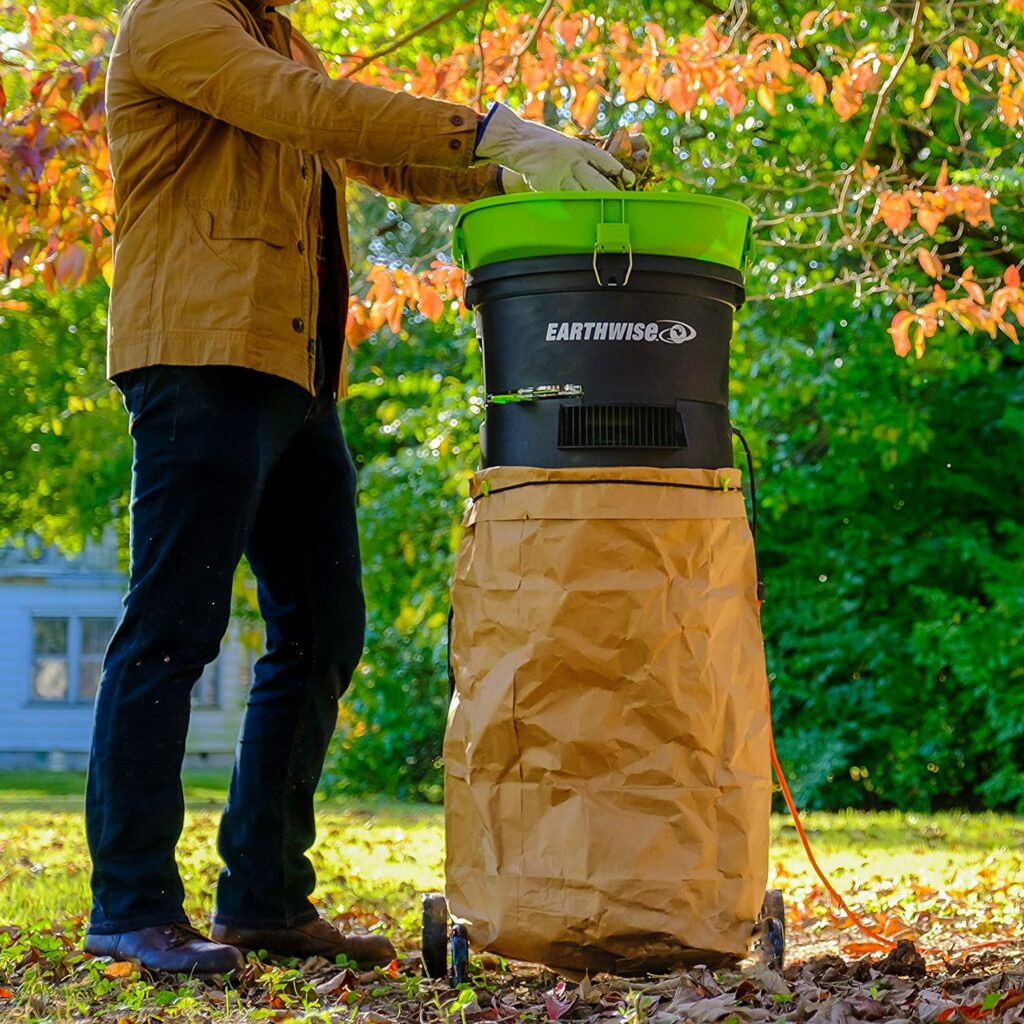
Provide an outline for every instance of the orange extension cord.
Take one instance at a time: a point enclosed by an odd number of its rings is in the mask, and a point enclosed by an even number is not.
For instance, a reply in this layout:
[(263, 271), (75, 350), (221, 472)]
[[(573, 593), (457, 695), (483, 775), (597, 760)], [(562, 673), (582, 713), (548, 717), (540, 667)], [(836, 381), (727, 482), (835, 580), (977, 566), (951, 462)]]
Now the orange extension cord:
[[(861, 932), (877, 943), (884, 949), (894, 949), (897, 944), (896, 940), (884, 935), (866, 923), (847, 903), (830, 881), (817, 862), (799, 815), (776, 751), (772, 723), (770, 690), (766, 690), (769, 727), (769, 743), (771, 762), (785, 802), (810, 865), (834, 904), (845, 912), (848, 920)], [(1009, 945), (1020, 944), (1020, 939), (1000, 939), (970, 945), (956, 952), (958, 956), (973, 952)], [(923, 953), (945, 955), (944, 951), (934, 948), (925, 948), (918, 951)], [(834, 919), (839, 917), (829, 908)]]
[[(770, 687), (766, 684), (766, 701), (769, 729), (769, 742), (771, 762), (782, 793), (804, 850), (812, 869), (824, 887), (833, 903), (845, 912), (848, 920), (862, 933), (870, 938), (882, 948), (890, 950), (896, 948), (897, 940), (889, 937), (867, 924), (847, 903), (830, 881), (818, 864), (803, 826), (776, 751), (772, 719)], [(757, 497), (752, 452), (741, 431), (732, 427), (732, 432), (740, 441), (746, 457), (750, 487), (751, 514), (750, 523), (752, 538), (756, 548), (757, 532)], [(958, 955), (1006, 945), (1019, 944), (1021, 940), (1001, 939), (971, 945), (957, 951)], [(758, 578), (757, 614), (759, 621), (764, 598), (763, 581)], [(941, 950), (930, 948), (921, 952), (944, 955)], [(836, 921), (838, 917), (830, 905), (829, 912)]]
[(798, 835), (809, 862), (834, 904), (840, 907), (857, 929), (877, 942), (885, 949), (895, 948), (896, 942), (865, 923), (857, 913), (853, 911), (832, 884), (819, 865), (815, 857), (798, 812), (776, 751), (772, 722), (770, 690), (767, 690), (767, 697), (769, 728), (769, 745), (772, 765), (787, 807), (793, 820)]

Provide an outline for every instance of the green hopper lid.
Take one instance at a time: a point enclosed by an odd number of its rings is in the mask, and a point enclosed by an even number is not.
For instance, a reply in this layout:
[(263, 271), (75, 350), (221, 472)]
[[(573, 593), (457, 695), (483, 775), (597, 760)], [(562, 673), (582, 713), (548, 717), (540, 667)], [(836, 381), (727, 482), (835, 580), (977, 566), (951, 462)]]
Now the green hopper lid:
[(460, 209), (453, 231), (453, 257), (466, 271), (510, 259), (597, 252), (628, 252), (704, 260), (743, 271), (750, 255), (752, 216), (747, 206), (731, 200), (689, 193), (534, 192), (479, 200)]

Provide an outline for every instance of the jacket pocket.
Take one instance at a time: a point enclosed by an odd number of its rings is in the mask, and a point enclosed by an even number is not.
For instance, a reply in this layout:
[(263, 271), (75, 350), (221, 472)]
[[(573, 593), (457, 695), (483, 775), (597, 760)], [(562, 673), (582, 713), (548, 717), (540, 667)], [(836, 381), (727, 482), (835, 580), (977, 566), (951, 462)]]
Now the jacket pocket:
[(187, 213), (175, 222), (175, 237), (168, 248), (174, 282), (168, 285), (164, 313), (168, 323), (187, 330), (243, 332), (291, 339), (293, 318), (309, 318), (305, 305), (309, 290), (303, 288), (303, 269), (308, 258), (298, 247), (300, 224), (257, 204), (235, 204), (201, 201), (186, 203)]
[[(267, 211), (250, 207), (193, 205), (189, 207), (190, 216), (201, 235), (215, 243), (242, 242), (262, 242), (274, 248), (283, 249), (296, 235), (296, 227), (283, 218), (268, 216)], [(219, 245), (214, 247), (214, 253), (222, 256), (229, 251), (227, 247)]]

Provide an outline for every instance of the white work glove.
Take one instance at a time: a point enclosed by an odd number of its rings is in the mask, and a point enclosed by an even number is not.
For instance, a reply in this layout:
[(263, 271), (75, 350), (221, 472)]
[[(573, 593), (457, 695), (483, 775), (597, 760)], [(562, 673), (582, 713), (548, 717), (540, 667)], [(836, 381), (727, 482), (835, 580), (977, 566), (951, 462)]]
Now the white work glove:
[[(584, 141), (566, 136), (545, 126), (521, 119), (503, 104), (496, 104), (490, 113), (476, 149), (477, 161), (497, 163), (521, 176), (526, 188), (538, 191), (616, 190), (615, 178), (630, 183), (634, 176), (620, 162), (608, 153)], [(506, 172), (503, 176), (503, 186), (507, 192), (524, 191), (514, 177)]]
[(521, 174), (504, 167), (500, 168), (501, 174), (500, 183), (503, 194), (517, 194), (531, 191), (530, 187), (527, 183), (525, 177)]

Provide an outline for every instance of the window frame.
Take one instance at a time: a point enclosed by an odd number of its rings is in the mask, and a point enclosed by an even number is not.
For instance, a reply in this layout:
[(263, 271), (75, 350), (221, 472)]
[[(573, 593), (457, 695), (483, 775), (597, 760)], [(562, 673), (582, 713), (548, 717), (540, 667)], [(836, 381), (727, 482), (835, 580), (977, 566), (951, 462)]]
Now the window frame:
[[(27, 612), (28, 656), (26, 670), (26, 706), (34, 708), (92, 708), (95, 704), (95, 696), (84, 698), (80, 696), (80, 676), (83, 636), (82, 619), (111, 619), (116, 630), (121, 614), (120, 607), (107, 612), (94, 609), (86, 611), (32, 607)], [(35, 643), (35, 623), (36, 619), (63, 619), (67, 621), (67, 650), (64, 656), (67, 667), (67, 696), (60, 700), (49, 700), (35, 696), (34, 690), (35, 663), (37, 655)], [(199, 691), (201, 679), (197, 681), (190, 696), (190, 705), (193, 712), (218, 712), (224, 709), (224, 668), (221, 657), (230, 634), (226, 634), (216, 659), (204, 668), (204, 673), (212, 671), (211, 689), (214, 697), (213, 702), (201, 702), (195, 699)]]
[[(120, 608), (113, 608), (108, 612), (93, 609), (83, 612), (62, 608), (33, 607), (28, 610), (27, 621), (28, 642), (27, 689), (26, 705), (35, 708), (92, 708), (95, 703), (95, 697), (80, 697), (80, 661), (82, 654), (82, 619), (108, 619), (113, 621), (115, 630), (120, 617)], [(37, 653), (35, 643), (35, 623), (37, 619), (64, 619), (67, 623), (67, 649), (64, 657), (67, 665), (67, 696), (61, 700), (47, 700), (36, 696), (34, 692), (34, 676)]]
[[(28, 626), (29, 653), (27, 679), (28, 685), (28, 703), (33, 706), (54, 707), (66, 707), (75, 703), (72, 699), (72, 694), (76, 692), (74, 675), (75, 671), (71, 654), (73, 642), (73, 623), (72, 616), (65, 612), (30, 612)], [(39, 657), (39, 653), (36, 648), (36, 637), (35, 632), (37, 620), (62, 620), (65, 624), (65, 648), (63, 656), (67, 686), (65, 697), (59, 700), (40, 697), (36, 695), (35, 688), (36, 663)]]
[[(75, 703), (86, 705), (94, 705), (106, 649), (117, 627), (119, 619), (119, 615), (99, 614), (91, 612), (86, 614), (79, 614), (75, 616), (77, 623), (77, 648), (75, 652)], [(112, 625), (109, 634), (101, 652), (85, 652), (84, 647), (85, 630), (84, 626), (86, 622), (98, 620), (110, 621)], [(90, 696), (84, 698), (81, 694), (83, 659), (87, 658), (98, 661), (97, 690)]]

